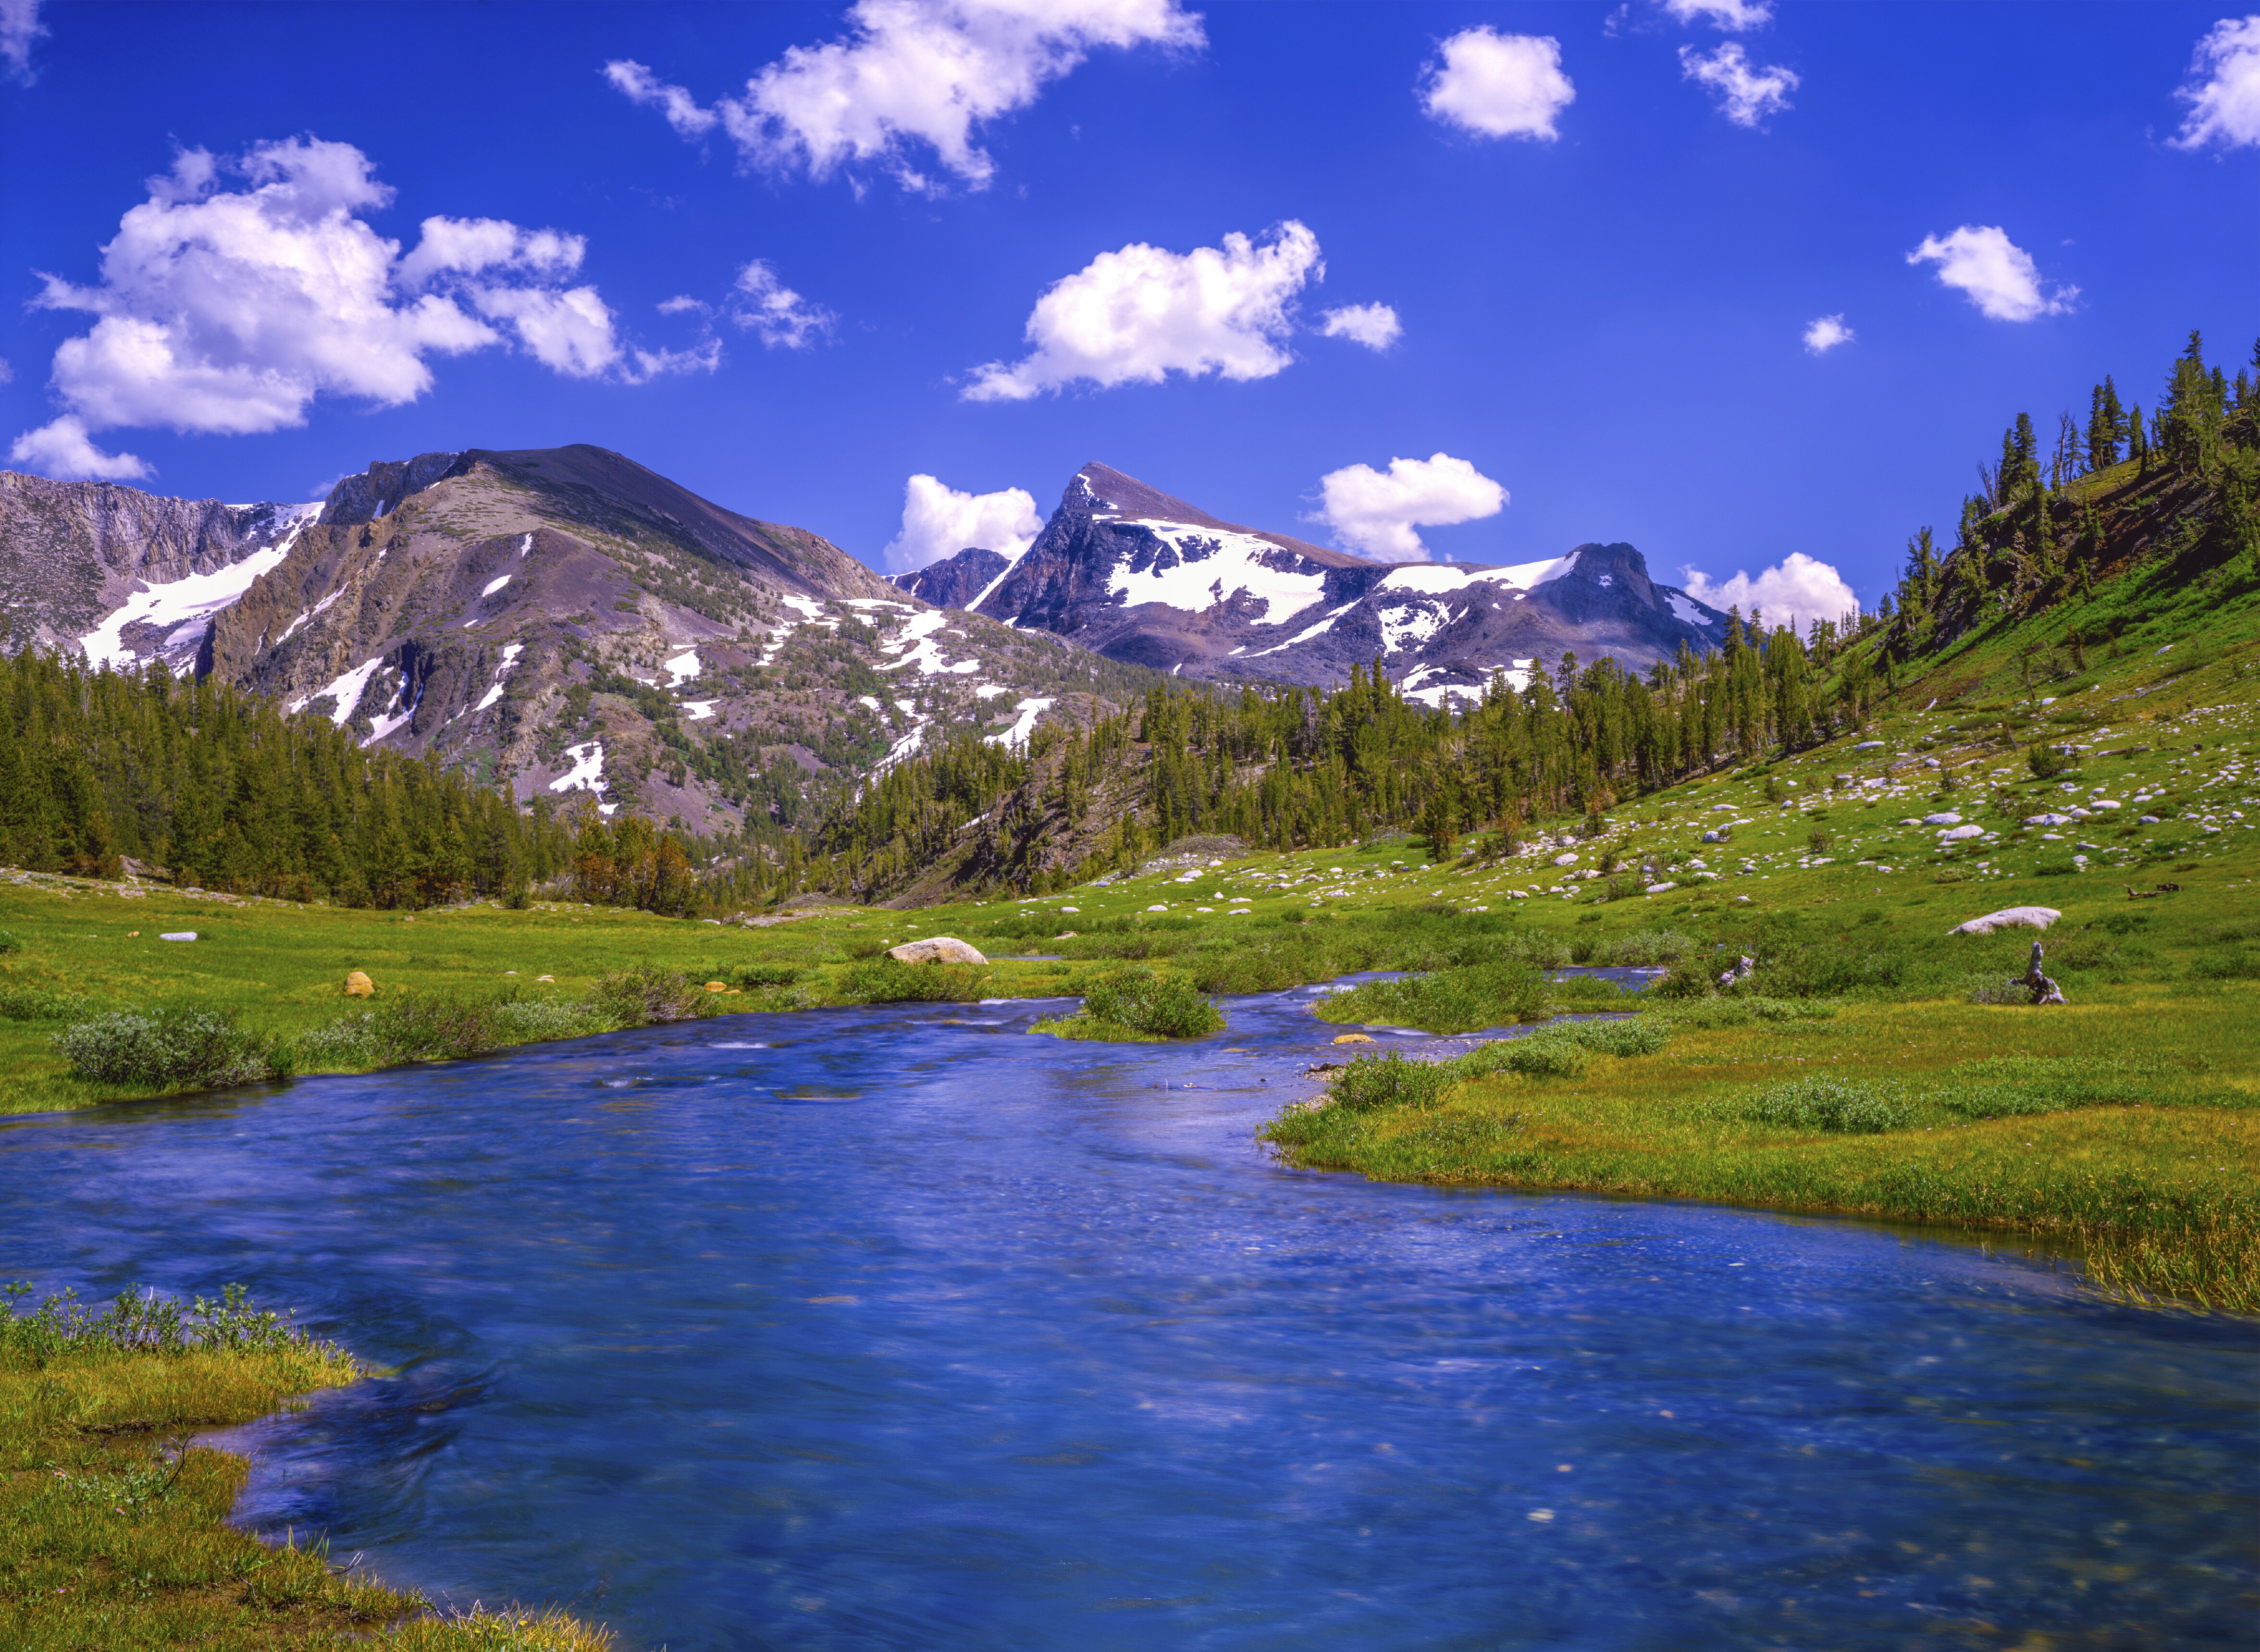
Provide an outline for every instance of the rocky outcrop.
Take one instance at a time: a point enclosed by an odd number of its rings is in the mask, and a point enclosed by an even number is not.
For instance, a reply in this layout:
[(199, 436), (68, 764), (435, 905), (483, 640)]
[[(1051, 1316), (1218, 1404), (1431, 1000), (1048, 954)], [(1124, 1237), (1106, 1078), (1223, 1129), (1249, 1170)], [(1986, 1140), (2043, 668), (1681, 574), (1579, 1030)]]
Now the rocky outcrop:
[(970, 547), (919, 569), (890, 576), (894, 585), (937, 607), (967, 609), (1012, 562), (1012, 559), (996, 550)]
[(1999, 910), (1966, 921), (1949, 933), (1955, 934), (1989, 935), (2003, 928), (2027, 927), (2045, 930), (2063, 916), (2057, 910), (2039, 906), (2018, 906)]
[[(12, 651), (29, 646), (77, 651), (106, 618), (126, 610), (138, 588), (172, 584), (193, 578), (208, 582), (286, 540), (315, 507), (275, 504), (238, 504), (162, 497), (109, 482), (66, 482), (0, 471), (0, 646)], [(151, 604), (147, 619), (126, 616), (103, 646), (115, 649), (120, 665), (159, 656), (180, 666), (193, 659), (205, 615), (185, 611)], [(225, 581), (196, 595), (225, 599)]]
[(1650, 578), (1641, 554), (1628, 544), (1585, 544), (1547, 561), (1503, 567), (1454, 563), (1380, 564), (1281, 534), (1224, 521), (1101, 464), (1079, 471), (1035, 543), (975, 605), (977, 612), (1068, 637), (1106, 656), (1190, 677), (1334, 684), (1345, 681), (1350, 666), (1377, 660), (1406, 695), (1434, 704), (1477, 697), (1496, 672), (1518, 683), (1573, 652), (1584, 663), (1607, 657), (1636, 670), (1686, 646), (1699, 652), (1724, 641), (1727, 617)]

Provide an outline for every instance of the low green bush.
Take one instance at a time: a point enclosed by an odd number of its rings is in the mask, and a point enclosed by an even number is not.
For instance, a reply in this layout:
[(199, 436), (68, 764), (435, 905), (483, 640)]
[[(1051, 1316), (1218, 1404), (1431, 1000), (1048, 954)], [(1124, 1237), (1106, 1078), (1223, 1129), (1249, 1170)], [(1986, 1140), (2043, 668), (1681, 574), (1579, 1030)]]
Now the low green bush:
[(1410, 1060), (1396, 1051), (1379, 1056), (1360, 1056), (1348, 1064), (1330, 1083), (1331, 1104), (1359, 1109), (1391, 1106), (1433, 1107), (1463, 1076), (1453, 1064)]
[(21, 949), (21, 943), (12, 932), (0, 929), (0, 955), (16, 953)]
[(583, 1036), (611, 1030), (611, 1024), (587, 1002), (563, 998), (547, 999), (510, 999), (494, 1005), (494, 1021), (507, 1037), (520, 1041)]
[(207, 1351), (312, 1350), (334, 1356), (340, 1351), (314, 1339), (282, 1315), (257, 1308), (242, 1284), (228, 1284), (217, 1301), (196, 1296), (189, 1305), (139, 1286), (131, 1286), (98, 1315), (68, 1290), (48, 1296), (29, 1312), (19, 1312), (15, 1304), (34, 1289), (29, 1282), (0, 1284), (0, 1369), (41, 1369), (61, 1357), (109, 1354), (154, 1354), (173, 1355)]
[(707, 1013), (712, 1005), (702, 984), (683, 972), (648, 967), (608, 973), (597, 979), (589, 999), (593, 1011), (617, 1027), (630, 1028), (687, 1020)]
[(935, 962), (908, 965), (882, 955), (852, 963), (843, 971), (840, 980), (842, 992), (853, 1000), (867, 1003), (925, 1002), (972, 1002), (981, 998), (990, 975), (972, 966)]
[(1637, 931), (1605, 942), (1596, 948), (1593, 963), (1612, 967), (1649, 967), (1673, 963), (1697, 953), (1702, 944), (1694, 937), (1669, 928)]
[(2260, 953), (2242, 948), (2200, 955), (2190, 966), (2190, 974), (2199, 979), (2225, 981), (2260, 979)]
[(289, 1052), (272, 1037), (258, 1038), (241, 1030), (229, 1015), (203, 1011), (161, 1010), (154, 1013), (122, 1011), (98, 1015), (70, 1026), (54, 1036), (52, 1044), (78, 1077), (111, 1083), (142, 1085), (168, 1090), (211, 1089), (285, 1076), (292, 1065)]
[(1084, 1013), (1096, 1019), (1165, 1037), (1191, 1039), (1222, 1031), (1226, 1024), (1220, 1010), (1190, 978), (1143, 968), (1111, 970), (1087, 983), (1084, 997)]
[(2168, 1063), (2086, 1057), (2055, 1058), (2013, 1055), (1964, 1063), (1948, 1071), (1943, 1083), (1926, 1093), (1925, 1098), (1963, 1118), (1989, 1119), (2048, 1113), (2089, 1106), (2149, 1105), (2158, 1100), (2162, 1084), (2179, 1076)]
[(1733, 1105), (1735, 1115), (1749, 1120), (1790, 1128), (1844, 1134), (1878, 1134), (1905, 1127), (1913, 1119), (1909, 1106), (1861, 1083), (1816, 1075), (1769, 1086)]
[(1449, 1033), (1543, 1020), (1548, 1014), (1548, 983), (1538, 966), (1510, 957), (1487, 964), (1436, 969), (1393, 980), (1368, 982), (1334, 996), (1319, 1007), (1320, 1017), (1330, 1022), (1415, 1026), (1431, 1032)]
[(63, 1020), (81, 1013), (87, 1003), (82, 995), (59, 992), (32, 985), (0, 985), (0, 1019), (17, 1021)]

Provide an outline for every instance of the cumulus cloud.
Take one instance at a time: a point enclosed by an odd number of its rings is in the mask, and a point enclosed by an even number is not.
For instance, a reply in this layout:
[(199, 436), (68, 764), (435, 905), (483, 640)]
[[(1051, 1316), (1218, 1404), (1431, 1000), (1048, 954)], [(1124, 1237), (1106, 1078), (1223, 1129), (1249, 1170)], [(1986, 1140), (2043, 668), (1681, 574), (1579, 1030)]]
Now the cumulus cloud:
[(795, 290), (783, 285), (770, 263), (756, 259), (747, 264), (736, 278), (731, 317), (737, 325), (755, 333), (768, 347), (804, 348), (818, 338), (828, 335), (837, 318), (833, 311), (808, 301)]
[(1507, 504), (1508, 493), (1499, 483), (1480, 474), (1470, 461), (1439, 452), (1427, 460), (1393, 458), (1385, 474), (1361, 462), (1329, 473), (1320, 479), (1320, 510), (1314, 519), (1329, 524), (1344, 547), (1378, 561), (1404, 562), (1426, 560), (1430, 553), (1415, 531), (1418, 526), (1452, 525), (1496, 515)]
[(2190, 150), (2214, 142), (2225, 147), (2260, 147), (2260, 14), (2220, 20), (2195, 48), (2191, 80), (2176, 95), (2190, 105), (2188, 115), (2173, 144)]
[[(412, 252), (378, 234), (361, 216), (392, 201), (367, 157), (351, 145), (306, 139), (265, 144), (231, 161), (193, 149), (148, 183), (148, 199), (126, 211), (102, 254), (99, 282), (83, 287), (48, 275), (36, 304), (96, 317), (90, 330), (57, 347), (50, 381), (62, 416), (16, 443), (14, 456), (58, 475), (124, 475), (131, 456), (104, 454), (89, 436), (106, 428), (160, 426), (202, 433), (245, 434), (300, 425), (317, 397), (336, 394), (388, 407), (416, 400), (433, 383), (428, 359), (516, 342), (538, 361), (564, 375), (633, 379), (686, 367), (678, 358), (626, 348), (594, 286), (563, 287), (584, 253), (582, 238), (488, 219), (426, 218)], [(243, 188), (222, 188), (223, 174), (239, 176)]]
[(1809, 324), (1803, 335), (1803, 343), (1807, 352), (1817, 356), (1821, 355), (1840, 346), (1855, 340), (1856, 333), (1845, 322), (1842, 313), (1820, 317)]
[(1742, 32), (1760, 27), (1770, 21), (1773, 13), (1769, 0), (1662, 0), (1665, 11), (1677, 22), (1688, 25), (1705, 22), (1726, 32)]
[(679, 134), (692, 139), (720, 129), (749, 164), (776, 171), (803, 169), (819, 180), (855, 161), (881, 164), (909, 189), (926, 190), (935, 184), (906, 157), (918, 146), (931, 149), (943, 168), (976, 190), (991, 181), (995, 162), (974, 140), (976, 127), (1033, 103), (1046, 84), (1072, 71), (1095, 49), (1154, 45), (1188, 51), (1205, 44), (1199, 20), (1170, 0), (856, 0), (849, 37), (815, 46), (792, 48), (754, 75), (741, 95), (704, 108), (686, 89), (664, 83), (646, 66), (626, 59), (608, 63), (604, 72), (616, 88), (636, 103), (658, 109)]
[(1084, 269), (1060, 280), (1038, 300), (1024, 331), (1034, 351), (1016, 363), (991, 362), (976, 368), (962, 396), (968, 400), (1020, 400), (1083, 381), (1105, 388), (1132, 383), (1160, 383), (1170, 371), (1241, 381), (1271, 376), (1291, 362), (1284, 342), (1293, 329), (1292, 302), (1305, 284), (1324, 275), (1320, 247), (1312, 231), (1290, 219), (1259, 243), (1239, 232), (1226, 235), (1220, 246), (1180, 254), (1138, 242), (1100, 255)]
[(2058, 286), (2052, 294), (2043, 292), (2041, 275), (2030, 255), (2010, 241), (2002, 227), (1963, 225), (1944, 237), (1930, 236), (1906, 257), (1908, 264), (1934, 263), (1941, 284), (1960, 290), (1988, 318), (2018, 323), (2067, 311), (2079, 293), (2076, 286)]
[(1555, 38), (1501, 33), (1481, 25), (1449, 37), (1441, 46), (1441, 61), (1431, 65), (1420, 94), (1421, 109), (1432, 118), (1485, 138), (1519, 137), (1551, 141), (1558, 138), (1556, 118), (1575, 99), (1574, 85), (1562, 70), (1560, 46)]
[(1756, 130), (1765, 119), (1791, 107), (1786, 96), (1801, 83), (1798, 75), (1780, 66), (1753, 67), (1739, 42), (1726, 42), (1707, 54), (1683, 46), (1678, 52), (1684, 78), (1697, 82), (1713, 93), (1721, 111), (1732, 123)]
[(917, 474), (907, 479), (900, 533), (883, 549), (883, 554), (891, 571), (910, 571), (969, 547), (990, 548), (1016, 558), (1028, 548), (1043, 525), (1031, 493), (1017, 487), (980, 495), (953, 490), (931, 475)]
[(39, 19), (39, 0), (0, 0), (0, 75), (28, 85), (34, 77), (30, 56), (36, 40), (49, 32)]
[(1814, 619), (1835, 620), (1859, 609), (1858, 598), (1834, 567), (1800, 553), (1792, 553), (1777, 566), (1764, 569), (1754, 578), (1740, 569), (1727, 581), (1715, 583), (1699, 570), (1690, 566), (1683, 569), (1684, 588), (1688, 595), (1720, 611), (1738, 606), (1746, 620), (1758, 613), (1766, 626), (1792, 623), (1802, 633)]
[(152, 474), (149, 467), (133, 454), (105, 452), (91, 440), (81, 418), (66, 415), (17, 438), (10, 450), (11, 460), (41, 474), (61, 478), (115, 480), (147, 477)]
[(1321, 312), (1321, 332), (1325, 336), (1346, 338), (1377, 351), (1385, 350), (1403, 334), (1402, 324), (1392, 308), (1385, 304), (1373, 304), (1331, 309)]

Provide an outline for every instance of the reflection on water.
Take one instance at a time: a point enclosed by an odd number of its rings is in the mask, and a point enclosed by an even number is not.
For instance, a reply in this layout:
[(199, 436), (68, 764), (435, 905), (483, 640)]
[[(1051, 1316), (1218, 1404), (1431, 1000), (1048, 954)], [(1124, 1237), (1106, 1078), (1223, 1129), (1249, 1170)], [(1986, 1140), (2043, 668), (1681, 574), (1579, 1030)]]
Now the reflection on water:
[(1231, 1004), (1231, 1033), (1195, 1047), (1076, 1045), (1020, 1033), (1047, 1005), (932, 1006), (755, 1017), (545, 1047), (483, 1062), (0, 1125), (0, 1271), (104, 1295), (136, 1280), (188, 1293), (243, 1279), (394, 1372), (245, 1432), (261, 1456), (244, 1516), (265, 1530), (318, 1524), (390, 1579), (450, 1600), (556, 1599), (669, 1648), (1943, 1648), (2250, 1645), (2254, 1391), (2260, 1335), (2246, 1322), (2126, 1312), (2086, 1298), (2054, 1267), (1935, 1238), (1697, 1206), (1392, 1186), (1279, 1169), (1249, 1139), (1333, 1035), (1297, 992)]

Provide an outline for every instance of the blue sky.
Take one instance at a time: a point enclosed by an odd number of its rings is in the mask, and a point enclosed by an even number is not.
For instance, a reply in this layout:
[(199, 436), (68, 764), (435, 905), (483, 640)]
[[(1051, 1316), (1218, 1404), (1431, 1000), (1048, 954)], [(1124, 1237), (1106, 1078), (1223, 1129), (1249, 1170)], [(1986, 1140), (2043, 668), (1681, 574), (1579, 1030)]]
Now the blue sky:
[[(1225, 517), (1385, 555), (1527, 561), (1588, 540), (1630, 540), (1666, 578), (1691, 565), (1714, 583), (1813, 558), (1872, 604), (1920, 524), (1945, 530), (2018, 410), (2049, 424), (2106, 372), (2146, 406), (2191, 326), (2235, 368), (2260, 326), (2260, 22), (2212, 4), (1870, 4), (1634, 0), (1628, 4), (1173, 4), (1170, 0), (866, 0), (865, 5), (75, 5), (0, 0), (0, 154), (4, 420), (16, 468), (114, 474), (159, 491), (236, 499), (301, 497), (375, 457), (589, 441), (619, 449), (735, 510), (817, 530), (874, 565), (1028, 530), (1021, 489), (1045, 515), (1077, 466), (1100, 459)], [(1827, 578), (1799, 562), (1763, 590), (1825, 608)], [(1816, 354), (1807, 331), (1832, 316), (1851, 336)]]

